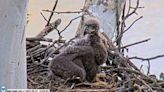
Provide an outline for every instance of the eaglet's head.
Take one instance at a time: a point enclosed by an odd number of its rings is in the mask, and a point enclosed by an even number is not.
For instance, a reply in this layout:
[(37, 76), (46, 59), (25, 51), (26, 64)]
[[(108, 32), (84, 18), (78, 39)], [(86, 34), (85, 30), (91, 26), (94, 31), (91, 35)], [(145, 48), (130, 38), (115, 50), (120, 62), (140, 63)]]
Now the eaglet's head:
[(86, 19), (84, 22), (84, 35), (87, 34), (89, 34), (93, 32), (98, 32), (98, 31), (100, 28), (100, 24), (98, 19), (91, 17), (87, 18)]

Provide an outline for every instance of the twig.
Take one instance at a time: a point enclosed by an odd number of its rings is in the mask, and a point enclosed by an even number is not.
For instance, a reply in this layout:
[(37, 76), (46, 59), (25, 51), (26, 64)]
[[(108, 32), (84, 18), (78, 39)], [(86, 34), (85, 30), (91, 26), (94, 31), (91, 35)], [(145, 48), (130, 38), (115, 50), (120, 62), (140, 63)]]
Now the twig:
[(26, 38), (27, 41), (43, 41), (52, 42), (52, 39), (46, 38), (42, 38), (33, 37), (29, 38)]
[[(52, 12), (51, 12), (50, 16), (46, 25), (47, 26), (48, 26), (51, 20), (54, 13)], [(58, 0), (56, 0), (56, 1), (52, 10), (53, 11), (55, 10), (58, 2)]]
[[(121, 36), (120, 36), (121, 35), (119, 34), (123, 34), (120, 32), (123, 30), (120, 30), (120, 25), (121, 27), (120, 23), (118, 9), (118, 0), (115, 0), (116, 6), (116, 20), (117, 28), (116, 26), (117, 30), (116, 28), (117, 36), (118, 40), (117, 38), (116, 45), (119, 47), (121, 47), (121, 41), (122, 35)], [(118, 35), (120, 37), (118, 39)], [(124, 15), (125, 14), (121, 15), (124, 16)], [(124, 12), (124, 9), (123, 10)], [(123, 18), (123, 17), (122, 16), (122, 18)], [(120, 50), (119, 49), (119, 51), (120, 51)]]
[[(119, 17), (118, 17), (118, 9), (117, 9), (117, 15), (116, 16), (117, 16), (117, 21), (119, 22), (117, 23), (117, 38), (116, 38), (117, 40), (116, 40), (116, 44), (117, 44), (118, 48), (119, 51), (121, 51), (121, 49), (119, 49), (121, 47), (121, 43), (122, 43), (123, 32), (126, 25), (125, 25), (125, 10), (126, 10), (126, 3), (124, 4), (123, 10), (122, 10), (122, 16), (121, 16), (122, 21), (119, 21)], [(117, 4), (117, 8), (118, 8), (118, 4)], [(123, 53), (123, 50), (122, 50), (122, 53)], [(117, 0), (116, 0), (117, 1)], [(117, 3), (118, 3), (118, 2)], [(119, 37), (120, 36), (120, 37)]]
[(70, 88), (71, 89), (73, 89), (75, 87), (75, 83), (73, 83)]
[(48, 22), (48, 21), (45, 16), (44, 16), (42, 12), (40, 12), (41, 15), (46, 22)]
[(41, 11), (54, 13), (61, 14), (65, 14), (74, 13), (78, 13), (78, 14), (82, 12), (82, 10), (80, 11), (66, 11), (60, 12), (47, 10), (43, 10)]
[(35, 61), (34, 58), (30, 52), (30, 57), (33, 63), (37, 65), (38, 65), (38, 62)]
[(38, 83), (33, 81), (31, 78), (27, 77), (27, 80), (33, 84), (38, 85)]
[[(130, 7), (131, 9), (135, 9), (135, 7)], [(146, 8), (144, 7), (137, 7), (140, 8)]]
[[(119, 20), (118, 16), (116, 13), (117, 21), (117, 33), (116, 40), (113, 42), (116, 42), (118, 47), (120, 48), (121, 46), (121, 42), (123, 34), (131, 28), (139, 19), (143, 18), (143, 16), (140, 17), (134, 21), (133, 22), (126, 30), (125, 27), (126, 26), (125, 23), (126, 19), (133, 14), (137, 12), (136, 11), (139, 7), (139, 0), (137, 0), (137, 4), (135, 8), (134, 6), (134, 10), (131, 12), (130, 13), (131, 7), (131, 0), (129, 0), (129, 6), (126, 16), (125, 13), (125, 4), (124, 6), (122, 14), (122, 21)], [(121, 22), (121, 26), (120, 23), (120, 21)], [(117, 1), (116, 2), (117, 4)], [(119, 50), (120, 52), (120, 49)]]
[(53, 54), (58, 51), (65, 46), (67, 46), (71, 41), (75, 39), (76, 38), (73, 38), (71, 39), (66, 43), (63, 45), (59, 47), (48, 55), (46, 58), (41, 61), (42, 63), (49, 59), (52, 55)]
[(83, 16), (83, 15), (76, 17), (72, 19), (64, 29), (60, 31), (60, 34), (68, 28), (73, 21)]
[[(110, 54), (110, 55), (115, 57), (116, 59), (117, 57), (117, 62), (118, 66), (120, 64), (122, 65), (120, 66), (129, 67), (128, 65), (130, 65), (130, 67), (131, 67), (140, 72), (140, 71), (128, 58), (124, 57), (122, 53), (118, 51), (118, 49), (114, 47), (109, 48), (112, 49), (107, 52)], [(111, 50), (112, 50), (112, 51), (111, 52)], [(128, 64), (127, 65), (127, 63), (128, 63)]]
[(142, 16), (138, 18), (134, 21), (133, 22), (128, 28), (123, 31), (123, 33), (124, 33), (132, 27), (136, 22), (142, 18), (144, 17)]
[(131, 6), (131, 0), (129, 0), (129, 5), (127, 14), (131, 13), (130, 12)]
[(133, 57), (128, 58), (130, 59), (136, 59), (144, 61), (146, 61), (150, 60), (148, 61), (152, 60), (164, 57), (164, 55), (158, 55), (153, 57), (147, 58), (143, 58), (135, 56)]
[(51, 23), (43, 29), (40, 33), (35, 36), (38, 38), (42, 38), (55, 29), (57, 29), (57, 28), (60, 24), (61, 23), (61, 19), (59, 17), (58, 19)]
[[(113, 42), (116, 42), (122, 37), (124, 33), (130, 29), (136, 22), (142, 18), (144, 17), (142, 16), (138, 18), (139, 19), (134, 20), (132, 24), (119, 35), (117, 37), (115, 41)], [(124, 21), (125, 21), (125, 20), (124, 19)]]
[(123, 71), (121, 72), (125, 71), (129, 73), (134, 73), (138, 75), (142, 75), (140, 71), (139, 73), (138, 71), (127, 68), (120, 67), (120, 68), (111, 69), (106, 72), (120, 71)]
[(39, 70), (35, 70), (28, 73), (28, 75), (35, 74), (37, 73), (49, 71), (48, 69), (37, 69)]
[(41, 46), (40, 44), (36, 46), (26, 50), (27, 54), (30, 52), (34, 51), (42, 47), (42, 44)]
[(140, 72), (142, 70), (143, 66), (142, 64), (139, 69), (140, 69)]
[(149, 38), (141, 41), (140, 41), (127, 45), (120, 47), (121, 49), (125, 48), (136, 45), (142, 43), (146, 42), (152, 39)]
[(47, 50), (52, 47), (52, 46), (58, 42), (59, 42), (59, 40), (55, 40), (51, 45), (45, 48), (44, 49), (33, 54), (33, 56), (35, 56)]
[[(137, 0), (136, 8), (135, 6), (134, 9), (131, 13), (130, 10), (130, 9), (128, 10), (128, 14), (125, 16), (125, 20), (126, 19), (133, 14), (135, 14), (137, 9), (138, 9), (139, 5), (139, 0)], [(130, 4), (129, 8), (132, 7), (131, 6), (131, 2), (130, 0)]]
[(151, 61), (147, 60), (148, 64), (148, 68), (147, 75), (151, 74), (150, 73), (150, 62)]
[(151, 92), (155, 92), (153, 90), (145, 81), (138, 77), (136, 77), (138, 80), (142, 82), (145, 86), (149, 88)]

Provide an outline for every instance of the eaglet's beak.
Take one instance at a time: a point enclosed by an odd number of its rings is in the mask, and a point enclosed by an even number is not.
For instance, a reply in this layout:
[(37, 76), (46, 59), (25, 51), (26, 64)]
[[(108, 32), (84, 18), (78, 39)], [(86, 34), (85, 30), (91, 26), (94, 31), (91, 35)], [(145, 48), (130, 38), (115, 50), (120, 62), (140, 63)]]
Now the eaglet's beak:
[(97, 30), (95, 26), (90, 25), (86, 25), (84, 29), (85, 29), (84, 34), (88, 34), (92, 33), (97, 32)]

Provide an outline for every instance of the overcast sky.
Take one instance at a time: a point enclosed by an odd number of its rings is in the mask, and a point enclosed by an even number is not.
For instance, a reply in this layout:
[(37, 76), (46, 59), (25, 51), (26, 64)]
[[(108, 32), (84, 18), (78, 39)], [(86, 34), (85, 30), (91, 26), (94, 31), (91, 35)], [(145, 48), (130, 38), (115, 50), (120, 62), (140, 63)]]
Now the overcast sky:
[[(149, 38), (152, 38), (149, 42), (137, 45), (137, 46), (130, 47), (129, 50), (128, 55), (131, 56), (150, 57), (162, 54), (164, 54), (164, 5), (164, 0), (139, 0), (141, 1), (140, 5), (145, 7), (144, 9), (140, 9), (138, 13), (138, 14), (143, 16), (143, 19), (139, 20), (124, 36), (123, 42), (125, 45)], [(34, 36), (41, 31), (46, 23), (40, 14), (41, 10), (46, 9), (52, 9), (55, 0), (30, 0), (29, 6), (29, 10), (28, 11), (30, 15), (29, 20), (29, 22), (26, 28), (26, 33), (27, 37), (31, 37)], [(84, 0), (59, 0), (58, 6), (57, 7), (57, 11), (61, 11), (74, 10), (74, 11), (79, 10), (83, 7), (84, 3)], [(161, 73), (159, 72), (164, 72), (164, 58), (162, 58), (151, 61), (151, 73), (158, 75)], [(62, 25), (59, 26), (59, 29), (61, 29), (66, 25), (67, 25), (70, 20), (75, 17), (79, 15), (77, 14), (71, 14), (59, 15), (55, 14), (53, 18), (53, 20), (57, 19), (58, 18), (62, 18)], [(71, 26), (65, 31), (63, 35), (64, 35), (65, 39), (71, 38), (74, 35), (78, 25), (79, 20), (74, 21)], [(147, 62), (141, 62), (137, 60), (133, 61), (139, 66), (143, 64), (144, 64), (145, 74), (146, 72), (147, 66)], [(55, 40), (56, 34), (55, 30), (52, 32), (52, 33), (47, 36), (49, 37), (53, 37)], [(134, 16), (130, 18), (129, 24), (135, 18), (140, 17), (138, 16)], [(42, 12), (48, 19), (49, 13)]]

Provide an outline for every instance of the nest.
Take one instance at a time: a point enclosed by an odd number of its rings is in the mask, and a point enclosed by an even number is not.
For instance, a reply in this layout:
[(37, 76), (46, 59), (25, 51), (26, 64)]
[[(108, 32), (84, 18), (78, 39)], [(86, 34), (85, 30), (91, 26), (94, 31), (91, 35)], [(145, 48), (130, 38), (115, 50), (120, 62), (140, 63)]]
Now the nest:
[[(147, 92), (153, 92), (155, 91), (160, 92), (164, 92), (164, 81), (160, 80), (157, 79), (156, 76), (152, 75), (146, 75), (141, 72), (128, 58), (123, 56), (123, 54), (119, 52), (117, 48), (110, 48), (106, 67), (105, 66), (101, 66), (101, 72), (97, 74), (95, 79), (92, 83), (86, 82), (79, 82), (78, 79), (70, 80), (65, 80), (58, 77), (55, 78), (55, 80), (50, 78), (49, 75), (48, 65), (50, 61), (49, 59), (54, 57), (57, 53), (58, 54), (60, 49), (70, 42), (69, 40), (67, 43), (63, 40), (58, 39), (60, 40), (55, 41), (50, 45), (45, 45), (40, 43), (40, 41), (46, 41), (48, 40), (43, 38), (41, 39), (27, 39), (27, 46), (26, 44), (27, 52), (27, 64), (28, 84), (28, 88), (31, 89), (51, 89), (51, 91), (57, 91), (61, 92), (70, 91), (90, 91), (117, 92)], [(56, 48), (55, 45), (59, 45)]]

